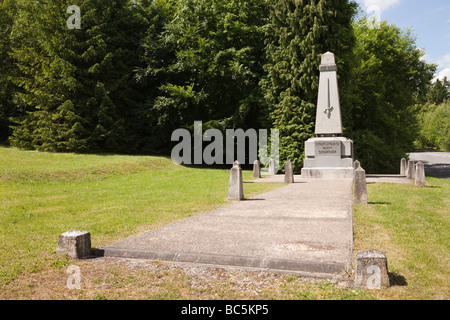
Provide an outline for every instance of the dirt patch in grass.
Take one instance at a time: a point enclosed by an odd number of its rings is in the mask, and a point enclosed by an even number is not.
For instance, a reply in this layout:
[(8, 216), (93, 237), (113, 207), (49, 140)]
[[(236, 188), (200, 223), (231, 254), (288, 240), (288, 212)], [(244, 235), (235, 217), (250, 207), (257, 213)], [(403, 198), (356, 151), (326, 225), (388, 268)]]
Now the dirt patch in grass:
[[(176, 264), (154, 261), (130, 259), (97, 258), (84, 260), (62, 262), (62, 265), (53, 265), (36, 272), (21, 275), (13, 281), (3, 286), (0, 292), (0, 299), (73, 300), (130, 300), (139, 299), (172, 300), (177, 299), (210, 300), (237, 299), (241, 300), (292, 299), (372, 299), (371, 295), (365, 292), (347, 287), (348, 283), (340, 283), (324, 280), (303, 278), (298, 276), (280, 273), (263, 272), (188, 264)], [(70, 279), (72, 273), (66, 273), (71, 265), (79, 266), (79, 271), (81, 289), (69, 289), (67, 285), (68, 280), (73, 283)]]

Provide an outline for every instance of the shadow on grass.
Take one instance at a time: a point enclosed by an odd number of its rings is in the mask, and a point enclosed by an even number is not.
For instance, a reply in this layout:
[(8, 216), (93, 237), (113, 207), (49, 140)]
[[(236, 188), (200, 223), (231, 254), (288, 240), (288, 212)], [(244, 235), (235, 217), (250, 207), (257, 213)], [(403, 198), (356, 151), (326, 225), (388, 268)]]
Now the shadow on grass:
[(385, 202), (381, 201), (377, 202), (373, 202), (369, 201), (368, 204), (371, 205), (379, 205), (383, 204), (388, 205), (392, 203), (390, 202)]
[(390, 286), (406, 286), (408, 285), (405, 277), (397, 273), (393, 272), (388, 272), (389, 282), (390, 282)]

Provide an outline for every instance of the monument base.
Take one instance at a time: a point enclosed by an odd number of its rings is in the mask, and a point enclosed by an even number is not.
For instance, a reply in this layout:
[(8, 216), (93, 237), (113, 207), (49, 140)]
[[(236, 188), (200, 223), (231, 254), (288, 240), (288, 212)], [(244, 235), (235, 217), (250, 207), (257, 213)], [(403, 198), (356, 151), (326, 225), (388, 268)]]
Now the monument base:
[(326, 167), (318, 168), (301, 168), (301, 174), (302, 178), (315, 178), (332, 179), (349, 178), (353, 178), (354, 171), (353, 167), (347, 168)]
[(354, 171), (353, 164), (353, 141), (344, 137), (315, 137), (317, 138), (312, 138), (305, 142), (305, 153), (304, 166), (301, 171), (302, 178), (323, 178), (327, 179), (346, 178), (353, 178)]

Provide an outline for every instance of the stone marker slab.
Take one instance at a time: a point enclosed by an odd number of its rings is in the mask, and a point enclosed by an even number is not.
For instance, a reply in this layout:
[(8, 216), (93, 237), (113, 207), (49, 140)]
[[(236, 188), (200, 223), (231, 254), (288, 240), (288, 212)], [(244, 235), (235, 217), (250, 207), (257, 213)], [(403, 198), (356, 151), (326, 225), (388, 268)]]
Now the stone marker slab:
[(237, 200), (244, 200), (243, 183), (242, 174), (242, 170), (239, 164), (240, 163), (235, 163), (231, 169), (230, 174), (229, 186), (228, 195), (228, 200), (232, 201)]
[(359, 167), (359, 168), (355, 170), (354, 184), (353, 197), (353, 202), (356, 204), (366, 204), (368, 203), (367, 198), (367, 192), (366, 179), (365, 170), (361, 167)]
[(285, 178), (284, 182), (287, 183), (294, 183), (294, 175), (292, 162), (288, 160), (285, 165)]
[(90, 256), (91, 252), (91, 240), (90, 233), (86, 231), (76, 230), (71, 230), (59, 235), (57, 248), (56, 251), (57, 254), (67, 254), (70, 258), (78, 259)]
[(389, 281), (388, 272), (387, 260), (386, 256), (383, 252), (371, 249), (367, 250), (358, 251), (356, 257), (356, 267), (355, 286), (359, 288), (368, 289), (377, 289), (386, 288), (390, 285)]
[(415, 167), (414, 160), (409, 160), (408, 163), (407, 172), (406, 174), (408, 179), (414, 179), (415, 177)]
[(253, 164), (253, 177), (260, 178), (261, 178), (261, 165), (259, 160), (255, 160)]
[(400, 175), (405, 175), (406, 177), (407, 170), (407, 166), (406, 159), (404, 158), (401, 159), (400, 170)]
[(357, 169), (361, 166), (359, 161), (357, 160), (355, 160), (353, 166), (354, 171), (353, 178), (353, 184), (355, 181), (355, 173), (356, 169)]
[(268, 174), (270, 175), (274, 175), (276, 173), (275, 170), (275, 162), (273, 158), (272, 157), (269, 161)]
[(426, 182), (424, 164), (420, 161), (419, 161), (416, 166), (415, 177), (415, 186), (421, 187), (425, 187), (426, 186)]

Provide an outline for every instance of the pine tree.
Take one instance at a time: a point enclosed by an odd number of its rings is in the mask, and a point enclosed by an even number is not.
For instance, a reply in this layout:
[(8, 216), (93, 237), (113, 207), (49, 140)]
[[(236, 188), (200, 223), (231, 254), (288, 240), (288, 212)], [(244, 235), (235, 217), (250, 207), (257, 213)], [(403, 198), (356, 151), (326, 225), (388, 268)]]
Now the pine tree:
[[(14, 37), (13, 55), (22, 73), (13, 80), (25, 91), (20, 96), (27, 106), (25, 115), (18, 118), (10, 140), (12, 145), (50, 151), (97, 151), (136, 152), (137, 146), (134, 142), (133, 126), (135, 122), (134, 107), (139, 96), (133, 75), (138, 62), (139, 52), (139, 41), (147, 22), (138, 13), (135, 5), (129, 0), (78, 0), (42, 1), (22, 0)], [(70, 5), (78, 5), (81, 10), (81, 29), (68, 29), (67, 24), (68, 15), (66, 11)]]
[(427, 99), (429, 103), (438, 105), (449, 99), (450, 99), (450, 81), (446, 78), (448, 77), (444, 77), (442, 80), (438, 79), (431, 85), (427, 96)]
[(266, 33), (267, 41), (266, 45), (267, 63), (265, 67), (268, 76), (261, 83), (269, 109), (271, 122), (273, 127), (280, 130), (280, 168), (284, 168), (284, 162), (288, 160), (292, 161), (295, 171), (299, 171), (303, 165), (304, 149), (304, 141), (313, 135), (314, 129), (315, 106), (317, 97), (319, 74), (320, 55), (330, 50), (336, 55), (340, 85), (345, 83), (348, 72), (348, 65), (354, 40), (351, 25), (351, 21), (357, 6), (352, 2), (337, 0), (270, 0), (271, 9)]
[(65, 11), (63, 1), (29, 1), (25, 0), (19, 2), (19, 12), (16, 17), (16, 22), (12, 40), (13, 54), (19, 69), (20, 73), (13, 78), (14, 82), (24, 91), (18, 95), (20, 100), (24, 102), (27, 110), (22, 117), (15, 119), (16, 125), (10, 139), (12, 145), (21, 147), (32, 148), (48, 151), (67, 151), (63, 142), (65, 132), (72, 129), (72, 119), (67, 119), (61, 116), (63, 109), (70, 105), (75, 86), (73, 75), (75, 68), (66, 58), (68, 52), (65, 48), (65, 42), (71, 37), (66, 29)]
[(9, 53), (10, 53), (11, 42), (10, 37), (14, 20), (14, 14), (16, 10), (16, 0), (5, 0), (0, 2), (0, 142), (5, 141), (10, 133), (10, 128), (9, 130), (10, 123), (9, 118), (12, 116), (17, 115), (18, 110), (13, 103), (14, 93), (16, 90), (15, 86), (9, 81), (8, 77), (16, 72), (14, 62)]
[(88, 120), (88, 125), (91, 135), (89, 140), (91, 150), (95, 151), (118, 152), (130, 153), (139, 151), (139, 146), (136, 134), (137, 109), (141, 98), (135, 78), (135, 70), (139, 65), (139, 53), (140, 42), (147, 27), (147, 22), (141, 11), (138, 1), (124, 0), (86, 0), (80, 7), (83, 13), (82, 23), (84, 32), (78, 33), (77, 41), (80, 57), (77, 63), (77, 77), (80, 83), (80, 93), (77, 97), (81, 104), (79, 108), (83, 110), (83, 118)]

